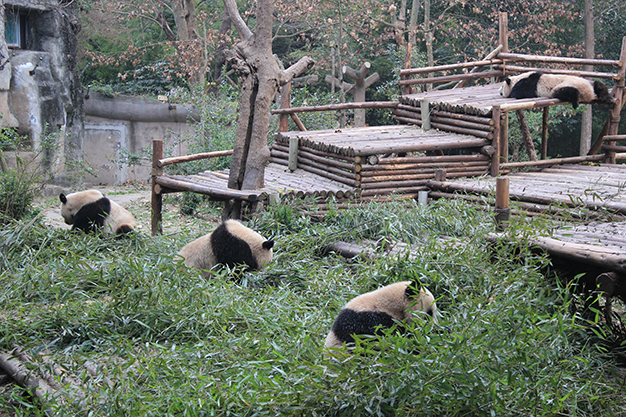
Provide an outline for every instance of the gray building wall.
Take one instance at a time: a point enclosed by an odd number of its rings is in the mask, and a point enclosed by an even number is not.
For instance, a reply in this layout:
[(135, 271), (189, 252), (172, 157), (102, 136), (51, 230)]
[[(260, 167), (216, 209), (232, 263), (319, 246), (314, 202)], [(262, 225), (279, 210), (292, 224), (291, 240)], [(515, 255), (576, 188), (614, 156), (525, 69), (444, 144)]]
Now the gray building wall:
[[(193, 121), (196, 117), (196, 112), (181, 105), (169, 105), (156, 100), (139, 97), (118, 96), (111, 98), (92, 93), (85, 103), (85, 137), (83, 147), (85, 160), (97, 175), (86, 175), (85, 182), (96, 184), (119, 184), (129, 181), (147, 181), (151, 173), (151, 161), (152, 139), (160, 139), (164, 141), (164, 153), (169, 156), (179, 156), (187, 153), (187, 141), (194, 133)], [(130, 165), (124, 162), (128, 153), (142, 157), (138, 165)]]

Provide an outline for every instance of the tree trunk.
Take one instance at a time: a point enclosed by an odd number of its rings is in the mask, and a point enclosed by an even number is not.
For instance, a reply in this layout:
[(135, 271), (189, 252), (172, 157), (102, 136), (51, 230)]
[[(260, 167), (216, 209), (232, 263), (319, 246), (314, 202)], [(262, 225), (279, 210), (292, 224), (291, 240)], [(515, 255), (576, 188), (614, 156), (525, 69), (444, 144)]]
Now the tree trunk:
[(189, 58), (183, 60), (187, 62), (189, 70), (189, 83), (194, 84), (201, 80), (205, 72), (206, 68), (203, 57), (203, 53), (197, 50), (195, 43), (199, 41), (198, 30), (195, 9), (195, 4), (194, 0), (172, 0), (172, 9), (174, 16), (178, 41), (177, 52), (183, 56), (188, 56)]
[[(434, 66), (433, 43), (433, 36), (431, 28), (430, 19), (430, 7), (431, 5), (430, 0), (425, 0), (424, 5), (425, 10), (424, 11), (424, 28), (426, 45), (427, 53), (427, 63), (428, 67)], [(428, 83), (430, 84), (426, 84), (426, 90), (429, 91), (432, 89), (432, 84)], [(428, 77), (432, 77), (432, 73), (428, 73)]]
[[(242, 79), (243, 86), (239, 106), (238, 122), (228, 184), (229, 188), (238, 189), (256, 189), (264, 187), (264, 175), (265, 167), (270, 155), (267, 139), (270, 119), (270, 106), (279, 88), (314, 65), (312, 58), (305, 57), (286, 70), (281, 70), (272, 53), (271, 44), (272, 38), (273, 0), (258, 0), (255, 33), (252, 33), (238, 13), (235, 0), (224, 0), (225, 7), (241, 38), (235, 49), (227, 54), (229, 60)], [(241, 201), (226, 205), (222, 218), (238, 218), (241, 213)]]
[[(585, 0), (584, 5), (584, 32), (585, 54), (585, 58), (594, 58), (595, 53), (594, 49), (594, 27), (593, 4), (593, 0)], [(580, 156), (585, 155), (590, 151), (592, 136), (592, 104), (586, 104), (584, 112), (582, 114), (580, 145)], [(593, 71), (593, 65), (586, 65), (582, 67), (584, 71)]]

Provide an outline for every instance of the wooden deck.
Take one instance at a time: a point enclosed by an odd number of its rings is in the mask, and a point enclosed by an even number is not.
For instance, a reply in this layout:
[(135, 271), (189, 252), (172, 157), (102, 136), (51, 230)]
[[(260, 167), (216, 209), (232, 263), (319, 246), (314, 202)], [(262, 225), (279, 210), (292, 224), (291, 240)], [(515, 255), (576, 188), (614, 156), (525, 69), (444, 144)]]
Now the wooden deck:
[[(592, 210), (604, 209), (621, 214), (626, 214), (626, 165), (613, 164), (587, 165), (570, 164), (548, 167), (535, 172), (519, 172), (506, 175), (510, 182), (510, 199), (537, 205), (538, 207), (558, 204), (570, 207), (585, 207)], [(492, 177), (453, 179), (447, 181), (439, 182), (433, 181), (429, 182), (430, 188), (437, 191), (488, 195), (494, 193), (496, 179)]]
[(560, 100), (548, 98), (536, 98), (518, 99), (504, 98), (499, 93), (499, 89), (502, 83), (496, 83), (455, 89), (439, 90), (414, 94), (405, 95), (400, 97), (400, 102), (404, 104), (419, 107), (422, 99), (428, 99), (432, 107), (436, 109), (457, 113), (480, 116), (491, 117), (494, 106), (498, 106), (504, 111), (537, 108), (562, 103)]
[(185, 176), (179, 175), (165, 175), (158, 177), (157, 183), (167, 188), (171, 181), (175, 181), (177, 190), (196, 192), (210, 196), (214, 200), (221, 201), (233, 198), (234, 193), (239, 193), (242, 200), (255, 201), (265, 199), (274, 194), (281, 196), (304, 197), (316, 197), (325, 198), (334, 196), (338, 199), (352, 199), (355, 195), (355, 188), (299, 169), (292, 172), (284, 166), (271, 163), (265, 169), (265, 187), (257, 190), (233, 190), (228, 188), (228, 182), (229, 170), (213, 171), (206, 171), (198, 174)]

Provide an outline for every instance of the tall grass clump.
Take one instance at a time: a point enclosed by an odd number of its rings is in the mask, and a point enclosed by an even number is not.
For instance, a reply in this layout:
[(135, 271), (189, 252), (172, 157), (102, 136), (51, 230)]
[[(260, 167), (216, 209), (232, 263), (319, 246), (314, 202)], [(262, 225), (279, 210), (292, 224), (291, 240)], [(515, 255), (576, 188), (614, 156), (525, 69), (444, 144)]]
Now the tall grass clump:
[(0, 131), (0, 224), (5, 224), (11, 221), (21, 219), (30, 213), (32, 209), (32, 203), (36, 195), (41, 188), (43, 181), (47, 179), (51, 163), (50, 159), (54, 151), (55, 144), (54, 135), (50, 134), (43, 136), (41, 145), (37, 148), (33, 147), (29, 142), (28, 138), (17, 134), (13, 129), (3, 127)]
[[(2, 268), (0, 278), (0, 352), (17, 345), (30, 354), (32, 370), (41, 374), (53, 361), (75, 378), (86, 397), (82, 402), (48, 402), (63, 415), (246, 416), (282, 415), (329, 416), (488, 416), (623, 415), (626, 408), (622, 375), (613, 372), (612, 357), (590, 342), (588, 329), (597, 325), (570, 313), (570, 293), (544, 272), (550, 261), (520, 241), (513, 252), (508, 244), (488, 243), (483, 236), (495, 228), (490, 215), (461, 201), (438, 201), (426, 207), (403, 203), (365, 204), (343, 211), (330, 209), (322, 221), (291, 202), (273, 206), (247, 224), (276, 240), (274, 260), (266, 271), (255, 273), (219, 270), (208, 280), (186, 269), (175, 254), (182, 244), (176, 236), (150, 237), (139, 233), (122, 240), (50, 229), (35, 221), (15, 224), (0, 233)], [(409, 324), (404, 338), (391, 329), (385, 337), (361, 338), (352, 355), (334, 360), (324, 358), (321, 346), (338, 312), (352, 297), (393, 282), (415, 278), (436, 294), (441, 326), (422, 320)], [(362, 243), (381, 238), (410, 246), (394, 255), (382, 251), (368, 259), (348, 260), (325, 249), (329, 243), (340, 240)], [(31, 411), (18, 406), (25, 401), (20, 389), (10, 390), (0, 410), (23, 416)], [(545, 227), (544, 223), (513, 217), (511, 227), (519, 231)]]

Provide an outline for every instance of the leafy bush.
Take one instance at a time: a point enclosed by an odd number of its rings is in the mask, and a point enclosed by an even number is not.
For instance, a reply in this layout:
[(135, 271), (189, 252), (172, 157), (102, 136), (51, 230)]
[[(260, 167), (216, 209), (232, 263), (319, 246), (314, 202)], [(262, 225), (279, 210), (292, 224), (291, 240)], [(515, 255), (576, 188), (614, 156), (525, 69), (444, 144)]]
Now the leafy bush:
[[(0, 224), (5, 224), (12, 220), (19, 220), (31, 211), (31, 204), (36, 194), (40, 190), (42, 180), (46, 177), (45, 166), (49, 166), (50, 162), (45, 160), (52, 152), (54, 147), (54, 135), (48, 135), (44, 138), (40, 149), (34, 151), (28, 144), (28, 138), (19, 136), (11, 129), (1, 129), (0, 134)], [(7, 156), (14, 158), (13, 163), (9, 163)]]

